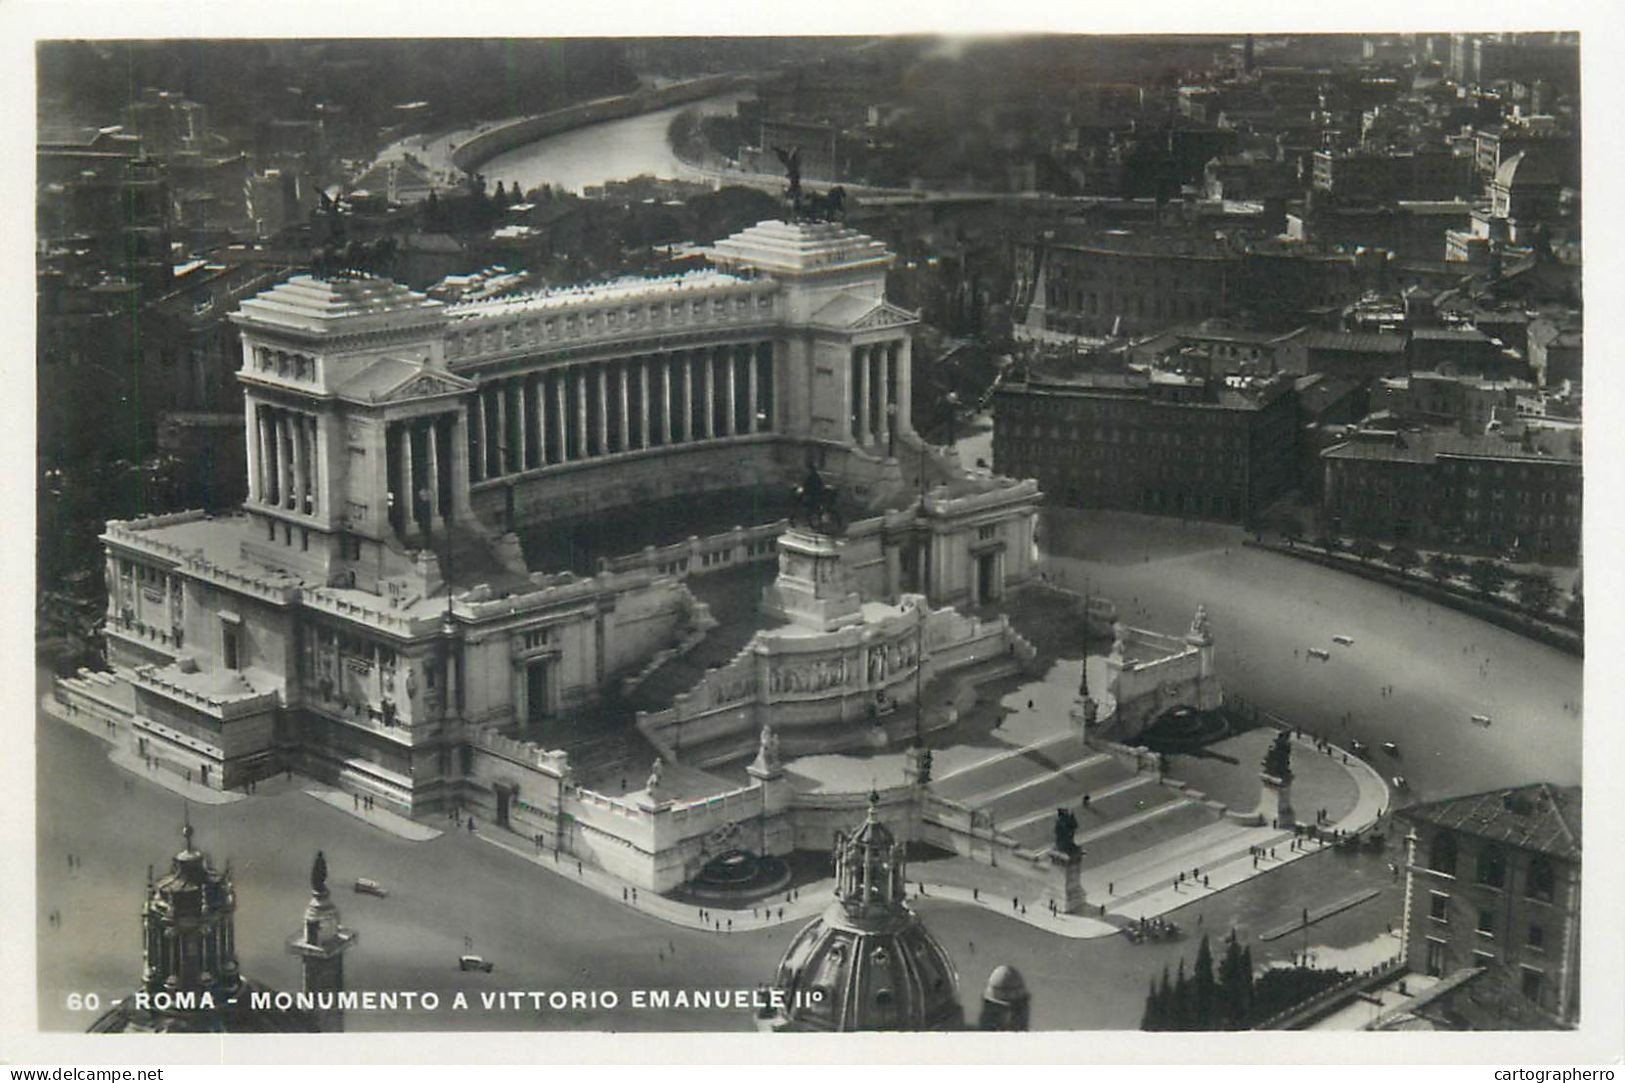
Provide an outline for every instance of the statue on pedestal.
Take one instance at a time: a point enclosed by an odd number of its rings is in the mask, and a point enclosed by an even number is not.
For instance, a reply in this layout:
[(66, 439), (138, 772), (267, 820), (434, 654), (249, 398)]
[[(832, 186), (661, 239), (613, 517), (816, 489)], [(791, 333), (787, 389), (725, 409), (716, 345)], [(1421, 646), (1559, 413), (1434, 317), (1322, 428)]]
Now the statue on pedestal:
[(816, 468), (809, 466), (808, 472), (801, 485), (795, 490), (796, 504), (795, 522), (820, 534), (837, 534), (845, 527), (837, 508), (837, 491), (826, 484)]
[(1279, 732), (1267, 751), (1262, 764), (1264, 774), (1278, 780), (1283, 784), (1290, 783), (1292, 778), (1291, 763), (1291, 734), (1284, 730)]
[(1204, 605), (1199, 604), (1193, 618), (1187, 637), (1187, 641), (1196, 645), (1208, 645), (1212, 643), (1212, 635), (1207, 612)]
[(757, 756), (750, 767), (763, 774), (773, 774), (781, 768), (779, 739), (770, 726), (764, 724), (761, 731)]
[(1075, 841), (1075, 835), (1079, 825), (1076, 815), (1069, 808), (1061, 807), (1056, 810), (1054, 826), (1054, 850), (1070, 858), (1080, 853), (1081, 849)]
[(651, 771), (646, 782), (646, 790), (651, 799), (658, 799), (663, 782), (661, 775), (662, 771), (662, 760), (657, 757), (653, 763)]
[(773, 150), (786, 170), (789, 181), (787, 195), (792, 207), (794, 216), (799, 217), (802, 209), (801, 166), (801, 149), (799, 145), (787, 149), (774, 145)]

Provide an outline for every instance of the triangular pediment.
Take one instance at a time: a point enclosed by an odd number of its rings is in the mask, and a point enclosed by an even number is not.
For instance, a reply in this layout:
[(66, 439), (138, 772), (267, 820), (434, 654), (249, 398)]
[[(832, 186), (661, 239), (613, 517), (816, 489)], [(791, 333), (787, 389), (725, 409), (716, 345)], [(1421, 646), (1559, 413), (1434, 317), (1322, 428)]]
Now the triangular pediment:
[(465, 392), (474, 388), (475, 384), (471, 381), (443, 370), (429, 368), (421, 363), (381, 357), (341, 384), (336, 390), (341, 397), (365, 403), (396, 403)]
[(888, 302), (882, 302), (848, 326), (853, 330), (864, 330), (881, 329), (915, 323), (918, 319), (917, 315)]
[(918, 318), (915, 314), (885, 301), (852, 293), (842, 293), (833, 298), (814, 313), (811, 320), (815, 324), (844, 331), (858, 331), (882, 329), (916, 323)]
[(380, 396), (378, 402), (397, 402), (456, 393), (471, 389), (474, 385), (465, 379), (438, 372), (420, 372)]

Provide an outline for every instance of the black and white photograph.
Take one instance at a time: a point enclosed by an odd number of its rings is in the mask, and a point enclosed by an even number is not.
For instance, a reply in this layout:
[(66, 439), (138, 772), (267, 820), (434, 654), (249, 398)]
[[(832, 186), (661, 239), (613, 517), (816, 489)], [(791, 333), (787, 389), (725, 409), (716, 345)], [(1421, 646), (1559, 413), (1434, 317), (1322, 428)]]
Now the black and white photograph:
[[(1612, 63), (1580, 22), (1519, 30), (1457, 5), (1427, 30), (1213, 29), (1102, 30), (849, 32), (838, 17), (803, 33), (550, 33), (516, 11), (514, 33), (400, 33), (386, 20), (290, 33), (134, 32), (53, 24), (26, 45), (32, 164), (6, 247), (34, 246), (16, 350), (34, 349), (34, 401), (13, 404), (34, 521), (7, 568), (33, 588), (32, 682), (16, 647), (19, 872), (9, 883), (35, 1042), (197, 1035), (439, 1035), (437, 1059), (465, 1059), (456, 1034), (741, 1035), (768, 1061), (780, 1034), (1115, 1031), (1152, 1059), (1244, 1030), (1361, 1060), (1441, 1041), (1464, 1063), (1483, 1039), (1619, 1056), (1619, 903), (1583, 893), (1583, 842), (1617, 862), (1619, 801), (1585, 733), (1588, 562), (1618, 562), (1609, 534), (1586, 535), (1582, 91)], [(1583, 762), (1604, 804), (1584, 826)]]

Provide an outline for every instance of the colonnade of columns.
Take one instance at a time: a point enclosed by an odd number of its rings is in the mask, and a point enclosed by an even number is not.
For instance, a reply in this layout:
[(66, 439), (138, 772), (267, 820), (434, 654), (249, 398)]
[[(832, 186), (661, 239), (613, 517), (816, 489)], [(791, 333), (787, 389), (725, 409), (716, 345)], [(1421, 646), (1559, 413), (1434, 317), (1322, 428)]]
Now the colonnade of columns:
[(405, 536), (444, 519), (454, 500), (455, 474), (452, 447), (457, 418), (452, 413), (419, 417), (390, 423), (386, 426), (386, 439), (390, 494), (389, 513), (393, 527)]
[(616, 453), (753, 434), (771, 429), (774, 410), (773, 355), (771, 342), (730, 344), (568, 365), (485, 381), (471, 403), (468, 442), (473, 482)]
[(859, 445), (887, 444), (892, 436), (892, 426), (899, 424), (899, 413), (904, 410), (899, 392), (899, 367), (901, 342), (893, 341), (853, 347), (851, 357), (850, 434)]
[(312, 516), (320, 511), (324, 494), (318, 464), (320, 460), (318, 419), (314, 416), (285, 408), (249, 401), (250, 438), (247, 443), (250, 500)]

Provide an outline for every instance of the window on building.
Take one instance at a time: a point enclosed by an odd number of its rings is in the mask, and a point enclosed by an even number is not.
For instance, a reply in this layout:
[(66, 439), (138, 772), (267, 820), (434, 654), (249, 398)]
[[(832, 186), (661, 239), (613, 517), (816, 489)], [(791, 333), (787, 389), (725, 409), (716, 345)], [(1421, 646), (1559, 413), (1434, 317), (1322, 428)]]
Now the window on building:
[(1426, 942), (1425, 971), (1427, 975), (1438, 977), (1443, 975), (1445, 965), (1446, 943), (1442, 941), (1429, 938)]
[(1551, 903), (1555, 893), (1555, 872), (1551, 862), (1545, 855), (1537, 854), (1530, 860), (1526, 886), (1527, 897)]
[(1532, 923), (1528, 926), (1527, 937), (1527, 946), (1531, 949), (1537, 951), (1544, 951), (1545, 937), (1544, 927), (1537, 923)]
[(1478, 911), (1476, 930), (1482, 937), (1493, 938), (1494, 934), (1494, 913), (1492, 909), (1481, 907)]
[(1453, 876), (1456, 874), (1458, 847), (1454, 835), (1448, 832), (1441, 832), (1434, 836), (1429, 851), (1428, 866), (1431, 870)]
[(239, 644), (239, 633), (236, 627), (228, 623), (222, 628), (222, 665), (229, 670), (236, 670), (240, 668)]
[(1520, 988), (1522, 995), (1531, 1001), (1538, 1002), (1540, 997), (1543, 981), (1543, 975), (1540, 971), (1530, 968), (1524, 968), (1521, 973)]
[(1432, 920), (1444, 923), (1448, 923), (1448, 908), (1449, 896), (1436, 892), (1430, 893), (1429, 916)]
[(1504, 852), (1499, 846), (1491, 844), (1481, 848), (1477, 857), (1476, 878), (1478, 883), (1497, 888), (1504, 887), (1506, 871), (1506, 861)]

